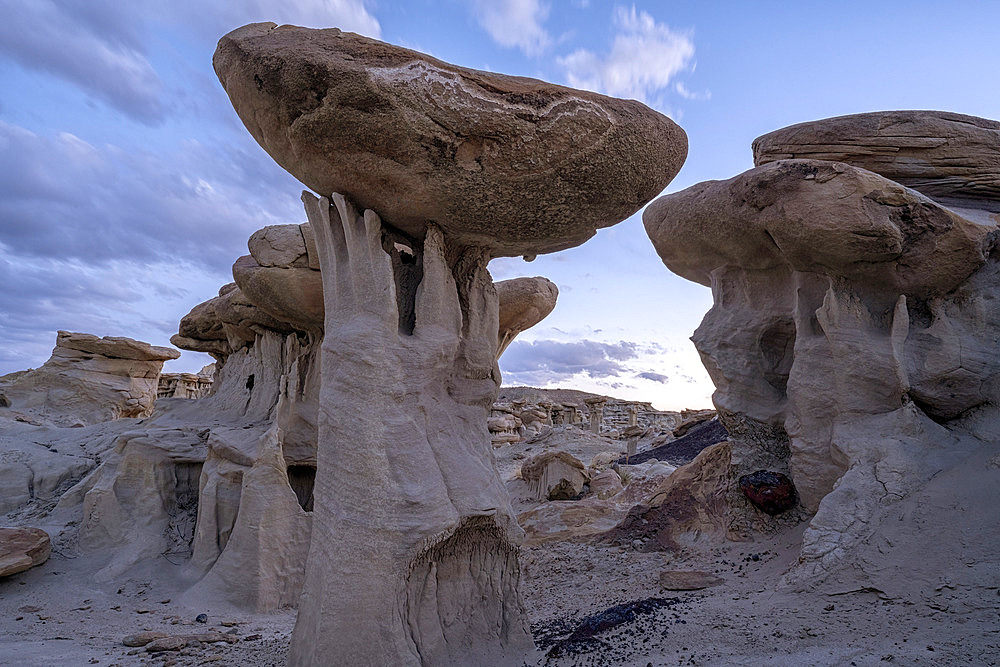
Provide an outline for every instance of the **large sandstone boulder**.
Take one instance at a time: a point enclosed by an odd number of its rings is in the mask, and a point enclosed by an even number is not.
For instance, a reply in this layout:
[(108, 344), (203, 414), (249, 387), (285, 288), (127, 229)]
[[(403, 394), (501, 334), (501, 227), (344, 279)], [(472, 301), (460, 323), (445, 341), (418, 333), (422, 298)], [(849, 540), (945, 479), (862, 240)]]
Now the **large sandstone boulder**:
[(419, 240), (428, 221), (436, 222), (453, 243), (486, 247), (495, 256), (551, 252), (580, 244), (600, 229), (628, 217), (667, 185), (685, 161), (687, 142), (683, 131), (669, 119), (635, 101), (615, 99), (534, 80), (457, 67), (413, 51), (334, 29), (320, 30), (260, 22), (237, 29), (220, 39), (213, 66), (239, 115), (254, 138), (282, 166), (318, 194), (342, 193), (363, 209), (373, 209), (388, 224)]
[(722, 442), (706, 448), (690, 463), (675, 470), (647, 492), (640, 502), (632, 506), (619, 524), (605, 534), (605, 539), (626, 544), (639, 540), (647, 550), (674, 550), (692, 541), (693, 536), (734, 536), (738, 534), (730, 506), (733, 479), (730, 442)]
[(156, 397), (160, 371), (164, 361), (179, 357), (180, 353), (172, 348), (159, 347), (124, 337), (99, 337), (89, 334), (59, 331), (51, 358), (39, 368), (16, 376), (9, 384), (0, 384), (0, 393), (5, 397), (4, 404), (12, 413), (29, 414), (58, 426), (81, 426), (115, 419), (144, 417), (151, 414)]
[(933, 198), (958, 205), (997, 211), (1000, 198), (1000, 166), (996, 157), (1000, 149), (1000, 122), (955, 113), (932, 111), (887, 111), (850, 115), (798, 124), (763, 135), (753, 142), (754, 164), (760, 166), (777, 160), (806, 159), (843, 162), (872, 171)]
[(51, 545), (49, 535), (44, 531), (36, 528), (22, 527), (17, 528), (3, 527), (0, 531), (0, 577), (6, 576), (24, 571), (45, 562), (51, 553)]
[[(889, 587), (889, 571), (909, 568), (905, 578), (890, 585), (913, 593), (922, 585), (953, 577), (971, 590), (983, 585), (970, 571), (933, 564), (911, 552), (917, 532), (934, 543), (933, 530), (961, 536), (962, 559), (995, 563), (996, 539), (981, 536), (973, 521), (980, 501), (995, 494), (987, 489), (955, 491), (956, 502), (942, 502), (942, 478), (982, 478), (969, 462), (987, 460), (1000, 434), (1000, 363), (994, 349), (1000, 334), (998, 231), (996, 188), (1000, 149), (996, 122), (934, 112), (887, 112), (820, 121), (774, 132), (754, 142), (758, 167), (726, 181), (702, 183), (654, 202), (644, 213), (645, 228), (666, 265), (677, 274), (712, 287), (714, 304), (693, 337), (717, 389), (713, 398), (732, 441), (731, 480), (763, 470), (775, 479), (790, 478), (801, 507), (772, 517), (752, 509), (755, 529), (770, 530), (812, 514), (803, 538), (800, 564), (789, 577), (800, 585)], [(747, 500), (730, 493), (730, 511), (748, 516)], [(904, 518), (914, 506), (924, 506), (919, 527)]]

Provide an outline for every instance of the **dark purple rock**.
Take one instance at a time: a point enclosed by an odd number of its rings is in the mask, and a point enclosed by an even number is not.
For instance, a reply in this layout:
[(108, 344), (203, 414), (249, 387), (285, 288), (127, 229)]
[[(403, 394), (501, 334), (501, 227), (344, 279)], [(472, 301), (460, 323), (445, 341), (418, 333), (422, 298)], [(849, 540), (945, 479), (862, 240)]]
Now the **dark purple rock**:
[(790, 479), (782, 474), (763, 470), (739, 477), (740, 488), (749, 501), (760, 510), (772, 516), (779, 514), (792, 508), (797, 503), (797, 494), (794, 486)]

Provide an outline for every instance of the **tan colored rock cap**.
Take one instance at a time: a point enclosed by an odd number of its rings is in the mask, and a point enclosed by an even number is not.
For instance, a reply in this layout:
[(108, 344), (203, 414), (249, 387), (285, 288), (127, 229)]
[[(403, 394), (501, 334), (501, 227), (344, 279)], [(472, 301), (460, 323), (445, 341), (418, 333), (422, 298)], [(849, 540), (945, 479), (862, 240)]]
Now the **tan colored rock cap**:
[(255, 139), (279, 164), (320, 195), (345, 194), (361, 208), (375, 210), (384, 222), (416, 238), (423, 238), (427, 222), (439, 224), (451, 244), (485, 246), (496, 256), (544, 253), (579, 245), (600, 229), (625, 219), (669, 184), (686, 157), (687, 141), (684, 131), (666, 117), (633, 100), (622, 100), (539, 81), (458, 67), (416, 52), (336, 29), (314, 29), (257, 22), (235, 30), (220, 39), (213, 65), (239, 116)]
[(937, 111), (900, 110), (848, 115), (793, 125), (761, 136), (752, 143), (756, 167), (779, 160), (796, 158), (843, 162), (872, 171), (938, 200), (996, 211), (1000, 209), (1000, 139), (1000, 122), (956, 113)]
[(172, 348), (151, 345), (147, 343), (124, 337), (100, 337), (91, 334), (62, 331), (57, 332), (56, 353), (61, 348), (99, 355), (110, 358), (145, 361), (164, 361), (179, 358), (180, 352)]
[(953, 289), (984, 263), (990, 227), (979, 225), (911, 189), (872, 173), (843, 163), (808, 160), (781, 160), (758, 167), (725, 181), (709, 181), (663, 197), (649, 205), (642, 216), (646, 230), (662, 260), (670, 270), (689, 280), (710, 286), (712, 271), (728, 266), (761, 271), (786, 264), (795, 270), (826, 273), (873, 285), (886, 292), (924, 296), (943, 294)]

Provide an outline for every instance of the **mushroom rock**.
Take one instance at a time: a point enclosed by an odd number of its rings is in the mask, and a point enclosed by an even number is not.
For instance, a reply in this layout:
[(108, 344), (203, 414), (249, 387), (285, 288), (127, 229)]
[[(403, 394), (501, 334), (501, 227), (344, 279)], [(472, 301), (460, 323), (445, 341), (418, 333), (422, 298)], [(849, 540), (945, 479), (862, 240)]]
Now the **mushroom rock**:
[(537, 500), (570, 500), (582, 493), (584, 485), (591, 480), (583, 463), (565, 451), (548, 451), (536, 455), (521, 465), (520, 477), (529, 486), (531, 495)]
[(124, 337), (100, 337), (89, 334), (58, 331), (55, 347), (49, 360), (39, 368), (16, 376), (11, 381), (0, 386), (8, 407), (14, 412), (30, 414), (59, 426), (78, 426), (116, 419), (145, 417), (151, 414), (156, 397), (159, 377), (164, 361), (179, 357), (180, 353), (172, 348), (159, 347)]
[(0, 578), (21, 572), (46, 562), (51, 552), (51, 542), (48, 534), (41, 529), (29, 527), (0, 527)]
[(996, 161), (1000, 148), (1000, 122), (955, 113), (932, 111), (887, 111), (850, 115), (798, 124), (763, 135), (753, 142), (754, 165), (758, 166), (779, 160), (798, 158), (843, 162), (874, 172), (940, 201), (957, 205), (1000, 212), (1000, 164)]
[(212, 64), (246, 128), (275, 161), (318, 194), (342, 193), (362, 209), (375, 210), (386, 224), (421, 240), (428, 221), (436, 222), (452, 245), (484, 247), (494, 256), (547, 253), (581, 244), (599, 228), (618, 223), (664, 189), (683, 164), (687, 149), (686, 134), (668, 118), (633, 100), (620, 100), (531, 79), (456, 67), (420, 53), (342, 31), (260, 23), (236, 29), (220, 39)]
[(558, 289), (556, 285), (544, 277), (522, 277), (496, 283), (499, 307), (498, 341), (497, 354), (498, 358), (518, 334), (532, 327), (543, 319), (554, 309), (558, 295)]
[[(938, 533), (963, 546), (963, 556), (994, 563), (998, 545), (974, 523), (998, 493), (996, 484), (971, 483), (960, 490), (946, 486), (962, 476), (981, 480), (1000, 433), (1000, 362), (994, 348), (1000, 333), (1000, 306), (996, 297), (1000, 266), (995, 247), (1000, 223), (994, 187), (1000, 155), (995, 122), (936, 112), (889, 112), (818, 121), (774, 132), (754, 142), (758, 167), (728, 180), (702, 183), (655, 201), (642, 217), (649, 236), (668, 269), (712, 288), (714, 305), (692, 337), (717, 388), (713, 398), (731, 438), (732, 480), (762, 470), (790, 479), (802, 508), (771, 518), (758, 515), (757, 529), (774, 529), (801, 516), (808, 517), (799, 564), (787, 578), (799, 586), (865, 586), (914, 594), (946, 575), (937, 565), (949, 559), (922, 560), (917, 552), (949, 549)], [(972, 590), (983, 585), (972, 572), (944, 567)], [(733, 513), (748, 502), (737, 492), (727, 500)], [(918, 506), (920, 524), (907, 520)]]
[(490, 257), (550, 252), (578, 245), (602, 228), (627, 217), (665, 187), (680, 168), (686, 153), (686, 136), (673, 122), (642, 105), (536, 81), (455, 67), (421, 54), (339, 31), (253, 23), (222, 37), (213, 61), (221, 82), (250, 133), (279, 164), (324, 197), (302, 193), (321, 271), (324, 313), (312, 536), (290, 664), (318, 664), (332, 654), (347, 662), (390, 664), (520, 664), (532, 644), (518, 587), (517, 545), (522, 536), (494, 462), (487, 422), (498, 388), (499, 296), (486, 268)]

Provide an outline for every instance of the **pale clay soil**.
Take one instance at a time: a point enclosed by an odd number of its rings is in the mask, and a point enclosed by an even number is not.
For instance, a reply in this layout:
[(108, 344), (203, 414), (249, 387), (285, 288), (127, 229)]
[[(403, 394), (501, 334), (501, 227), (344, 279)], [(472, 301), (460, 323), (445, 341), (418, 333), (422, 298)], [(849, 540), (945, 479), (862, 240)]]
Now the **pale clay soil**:
[[(553, 543), (522, 549), (523, 593), (537, 639), (555, 628), (571, 629), (581, 618), (620, 603), (656, 597), (667, 600), (661, 608), (600, 634), (574, 654), (551, 659), (541, 650), (527, 665), (1000, 665), (1000, 600), (963, 613), (949, 606), (880, 598), (874, 591), (835, 595), (797, 594), (780, 590), (780, 575), (795, 561), (801, 528), (752, 543), (701, 544), (682, 556), (638, 552), (628, 548), (568, 543)], [(262, 615), (242, 613), (177, 593), (179, 586), (168, 582), (170, 572), (181, 569), (163, 560), (156, 577), (137, 575), (107, 584), (91, 583), (92, 563), (55, 554), (43, 566), (0, 580), (0, 664), (13, 666), (84, 665), (283, 665), (294, 622), (294, 610)], [(236, 634), (241, 641), (154, 655), (122, 645), (123, 636), (148, 629), (174, 634), (194, 634), (212, 629)], [(698, 591), (661, 591), (657, 581), (662, 570), (696, 570), (714, 573), (725, 580), (721, 585)], [(209, 616), (206, 625), (193, 621), (200, 612)]]

